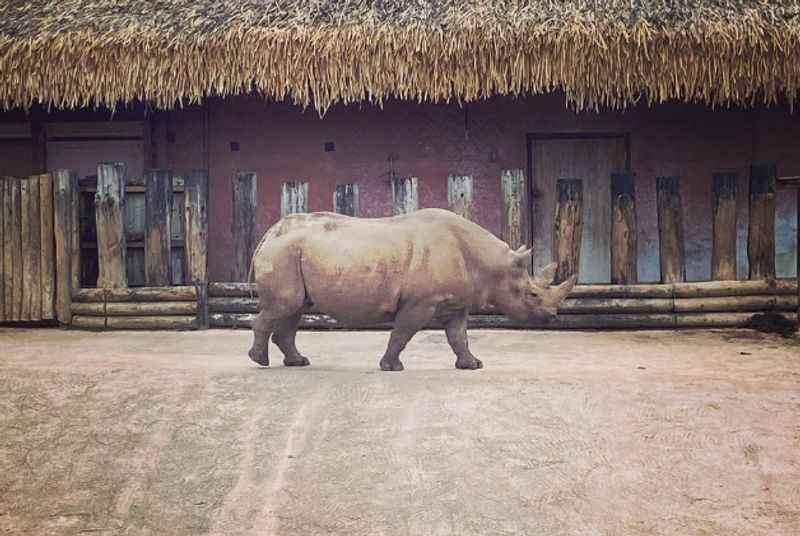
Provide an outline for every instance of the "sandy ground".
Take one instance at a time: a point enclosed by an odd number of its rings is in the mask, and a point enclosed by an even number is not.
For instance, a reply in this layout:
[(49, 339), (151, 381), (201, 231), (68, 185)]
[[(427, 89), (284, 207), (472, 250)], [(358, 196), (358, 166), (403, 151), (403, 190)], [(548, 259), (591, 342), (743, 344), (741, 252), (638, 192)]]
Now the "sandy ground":
[[(800, 341), (752, 332), (550, 332), (472, 331), (472, 347), (487, 367), (476, 372), (455, 370), (444, 336), (438, 332), (419, 333), (403, 356), (407, 371), (387, 374), (376, 369), (388, 334), (301, 332), (298, 347), (312, 358), (312, 367), (259, 369), (246, 358), (250, 333), (218, 330), (195, 333), (89, 333), (72, 331), (0, 329), (0, 534), (195, 535), (288, 534), (388, 535), (392, 534), (715, 535), (800, 535)], [(273, 346), (273, 363), (281, 361)]]

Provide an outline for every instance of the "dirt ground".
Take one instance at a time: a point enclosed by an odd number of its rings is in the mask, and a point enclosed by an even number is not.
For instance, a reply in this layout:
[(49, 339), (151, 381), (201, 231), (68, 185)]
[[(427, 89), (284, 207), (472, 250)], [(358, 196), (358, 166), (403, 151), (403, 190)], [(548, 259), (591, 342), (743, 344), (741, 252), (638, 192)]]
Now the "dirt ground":
[(388, 334), (384, 332), (303, 332), (298, 347), (313, 359), (311, 368), (283, 368), (277, 349), (272, 347), (273, 368), (259, 369), (246, 356), (251, 334), (243, 331), (90, 333), (73, 331), (0, 329), (0, 534), (194, 535), (199, 534), (481, 535), (510, 534), (595, 535), (800, 535), (800, 340), (743, 331), (559, 332), (471, 331), (472, 348), (487, 367), (479, 371), (458, 371), (442, 332), (420, 332), (404, 353), (405, 373), (381, 373), (376, 366)]

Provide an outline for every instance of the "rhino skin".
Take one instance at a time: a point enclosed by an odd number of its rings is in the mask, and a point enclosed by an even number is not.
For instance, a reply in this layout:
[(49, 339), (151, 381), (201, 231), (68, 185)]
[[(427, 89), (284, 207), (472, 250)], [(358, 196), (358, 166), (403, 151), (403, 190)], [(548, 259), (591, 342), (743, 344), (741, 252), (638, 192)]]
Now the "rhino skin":
[(551, 286), (556, 266), (551, 264), (536, 278), (529, 276), (528, 267), (531, 250), (522, 248), (516, 251), (481, 227), (449, 211), (441, 209), (423, 209), (410, 214), (384, 218), (356, 218), (328, 212), (287, 215), (267, 231), (254, 252), (251, 269), (259, 296), (259, 312), (253, 321), (254, 343), (248, 354), (252, 360), (262, 366), (269, 366), (268, 343), (270, 337), (283, 353), (285, 366), (306, 366), (311, 362), (297, 351), (294, 338), (302, 313), (313, 309), (326, 313), (345, 325), (361, 325), (394, 321), (387, 349), (380, 361), (380, 369), (387, 371), (404, 370), (399, 355), (415, 333), (435, 320), (444, 325), (448, 341), (456, 356), (455, 367), (461, 369), (480, 369), (483, 363), (470, 352), (466, 330), (469, 311), (493, 306), (512, 319), (524, 322), (543, 322), (555, 317), (559, 305), (576, 283), (575, 276), (558, 286)]

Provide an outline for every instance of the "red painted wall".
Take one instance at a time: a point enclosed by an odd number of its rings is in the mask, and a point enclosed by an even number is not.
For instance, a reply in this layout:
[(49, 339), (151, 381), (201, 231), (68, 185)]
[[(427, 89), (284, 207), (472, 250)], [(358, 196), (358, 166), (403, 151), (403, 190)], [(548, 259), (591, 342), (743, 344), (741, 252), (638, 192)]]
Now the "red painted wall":
[[(500, 229), (500, 171), (507, 168), (527, 168), (526, 133), (619, 132), (631, 134), (631, 169), (637, 174), (640, 280), (658, 280), (658, 249), (655, 186), (655, 176), (672, 174), (682, 176), (688, 279), (709, 278), (711, 226), (711, 174), (716, 171), (736, 171), (739, 175), (740, 276), (746, 277), (746, 224), (749, 163), (756, 160), (776, 160), (780, 175), (800, 175), (800, 120), (785, 108), (758, 110), (713, 110), (697, 105), (669, 104), (652, 107), (639, 106), (625, 112), (575, 113), (565, 108), (564, 100), (555, 94), (524, 99), (498, 98), (466, 106), (392, 102), (381, 109), (371, 105), (332, 108), (323, 119), (315, 112), (252, 97), (210, 101), (208, 112), (208, 153), (203, 154), (203, 113), (198, 107), (169, 113), (157, 129), (158, 164), (178, 170), (201, 166), (207, 157), (211, 176), (210, 275), (215, 280), (230, 279), (231, 235), (231, 179), (237, 171), (255, 171), (258, 176), (258, 231), (263, 232), (280, 216), (280, 186), (283, 181), (309, 181), (310, 211), (332, 210), (332, 194), (337, 183), (359, 183), (362, 215), (371, 217), (391, 214), (390, 155), (397, 175), (418, 177), (420, 207), (447, 207), (447, 175), (472, 174), (478, 201), (477, 222), (497, 234)], [(794, 238), (792, 192), (779, 194), (779, 243), (793, 251), (784, 252), (784, 276), (793, 273)], [(335, 152), (323, 152), (324, 142), (335, 142)], [(165, 143), (166, 131), (174, 132), (174, 143)], [(231, 142), (239, 142), (239, 152), (231, 152)]]

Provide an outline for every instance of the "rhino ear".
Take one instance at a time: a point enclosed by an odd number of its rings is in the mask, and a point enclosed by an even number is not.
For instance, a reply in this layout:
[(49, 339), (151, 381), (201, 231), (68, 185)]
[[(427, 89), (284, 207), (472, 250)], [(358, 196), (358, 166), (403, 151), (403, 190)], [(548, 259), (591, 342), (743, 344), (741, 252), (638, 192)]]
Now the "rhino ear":
[(542, 287), (546, 287), (551, 285), (554, 279), (557, 268), (557, 263), (551, 263), (546, 266), (542, 268), (538, 275), (535, 275), (534, 279), (534, 283)]
[(527, 268), (528, 263), (533, 251), (533, 248), (526, 248), (525, 246), (521, 246), (517, 250), (512, 252), (512, 263), (514, 267), (519, 268)]

